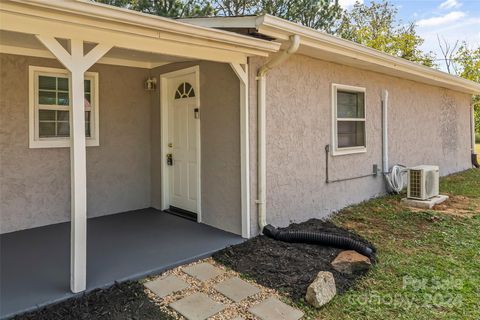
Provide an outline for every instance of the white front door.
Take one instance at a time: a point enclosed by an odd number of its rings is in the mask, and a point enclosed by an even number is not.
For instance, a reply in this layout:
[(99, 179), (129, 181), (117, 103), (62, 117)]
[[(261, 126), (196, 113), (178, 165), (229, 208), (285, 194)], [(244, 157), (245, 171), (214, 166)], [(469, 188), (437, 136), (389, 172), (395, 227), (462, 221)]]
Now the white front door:
[(175, 207), (193, 212), (198, 214), (199, 174), (199, 165), (198, 161), (200, 137), (199, 136), (199, 118), (198, 91), (195, 72), (169, 79), (168, 126), (167, 160), (169, 175), (169, 183), (170, 205)]

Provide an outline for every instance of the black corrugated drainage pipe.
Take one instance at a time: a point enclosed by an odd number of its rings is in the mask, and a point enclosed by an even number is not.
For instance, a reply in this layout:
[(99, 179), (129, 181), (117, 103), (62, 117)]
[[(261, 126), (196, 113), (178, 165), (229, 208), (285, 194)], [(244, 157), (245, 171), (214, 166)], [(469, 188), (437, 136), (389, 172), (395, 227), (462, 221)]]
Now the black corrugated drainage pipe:
[(367, 257), (371, 257), (373, 253), (373, 249), (356, 240), (347, 237), (324, 232), (298, 231), (287, 231), (279, 230), (271, 225), (266, 225), (263, 229), (263, 234), (276, 240), (294, 243), (305, 243), (316, 244), (333, 247), (341, 249), (346, 249), (353, 250)]

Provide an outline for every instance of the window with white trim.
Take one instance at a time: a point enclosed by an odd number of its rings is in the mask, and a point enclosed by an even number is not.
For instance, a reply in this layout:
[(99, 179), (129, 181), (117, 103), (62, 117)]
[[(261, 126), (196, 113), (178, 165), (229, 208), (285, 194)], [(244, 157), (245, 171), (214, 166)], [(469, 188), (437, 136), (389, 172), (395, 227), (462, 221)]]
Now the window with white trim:
[[(30, 132), (30, 148), (65, 147), (70, 147), (70, 111), (72, 107), (71, 79), (68, 71), (63, 69), (49, 68), (30, 66), (29, 72), (30, 122), (29, 128)], [(87, 146), (98, 146), (99, 142), (98, 121), (99, 121), (98, 88), (98, 73), (85, 72), (84, 89), (85, 133)]]
[(365, 88), (342, 85), (336, 84), (332, 84), (332, 91), (333, 136), (333, 154), (336, 155), (366, 152), (366, 100), (365, 98), (366, 92)]

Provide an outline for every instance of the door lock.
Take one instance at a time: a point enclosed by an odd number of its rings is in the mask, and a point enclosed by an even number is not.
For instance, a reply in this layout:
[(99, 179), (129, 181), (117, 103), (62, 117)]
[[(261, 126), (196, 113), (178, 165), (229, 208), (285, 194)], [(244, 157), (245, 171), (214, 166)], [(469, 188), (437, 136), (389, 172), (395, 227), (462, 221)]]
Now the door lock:
[(168, 166), (172, 166), (173, 164), (173, 155), (170, 153), (166, 155), (167, 164)]

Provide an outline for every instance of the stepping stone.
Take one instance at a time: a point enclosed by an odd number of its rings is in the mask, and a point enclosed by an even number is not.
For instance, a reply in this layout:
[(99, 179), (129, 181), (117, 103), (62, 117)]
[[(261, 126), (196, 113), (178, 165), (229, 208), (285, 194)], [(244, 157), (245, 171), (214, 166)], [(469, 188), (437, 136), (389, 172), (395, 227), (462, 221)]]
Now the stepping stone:
[(297, 320), (303, 317), (304, 313), (299, 310), (289, 306), (277, 299), (272, 297), (260, 303), (249, 309), (250, 312), (259, 318), (263, 320)]
[(173, 275), (170, 276), (159, 278), (155, 280), (147, 282), (143, 285), (153, 292), (159, 297), (162, 298), (171, 294), (189, 287), (189, 284), (184, 281), (178, 277)]
[(204, 293), (195, 293), (189, 296), (188, 296), (170, 304), (170, 308), (171, 307), (189, 320), (203, 320), (208, 318), (223, 310), (226, 306), (213, 300)]
[(238, 302), (261, 291), (258, 288), (245, 281), (244, 281), (237, 277), (233, 277), (218, 284), (214, 286), (215, 289), (230, 299), (236, 302)]
[(183, 271), (201, 281), (206, 281), (215, 277), (223, 273), (224, 273), (224, 271), (208, 263), (202, 263), (198, 264), (195, 264), (195, 265), (183, 268)]

